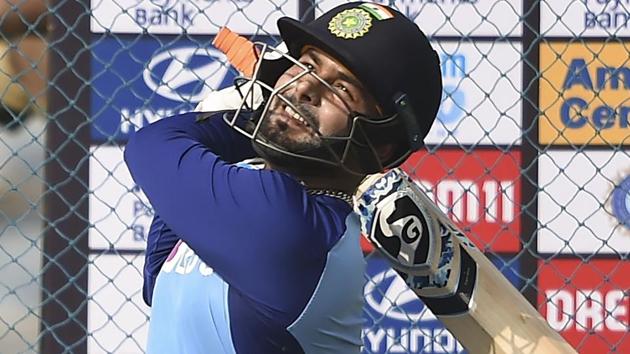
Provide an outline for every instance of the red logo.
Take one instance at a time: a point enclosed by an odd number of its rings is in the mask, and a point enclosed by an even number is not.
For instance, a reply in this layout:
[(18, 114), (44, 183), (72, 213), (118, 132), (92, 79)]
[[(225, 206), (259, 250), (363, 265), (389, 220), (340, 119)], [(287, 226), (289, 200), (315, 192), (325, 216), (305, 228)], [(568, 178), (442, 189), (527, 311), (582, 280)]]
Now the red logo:
[(481, 250), (499, 252), (518, 252), (520, 248), (520, 151), (504, 152), (496, 150), (477, 150), (470, 152), (459, 150), (441, 150), (434, 153), (419, 152), (410, 157), (403, 167), (426, 192), (431, 199), (449, 216)]
[(562, 334), (565, 339), (581, 353), (630, 353), (630, 335), (628, 335), (630, 314), (630, 279), (627, 275), (630, 271), (630, 262), (616, 259), (593, 259), (586, 262), (579, 259), (560, 259), (551, 261), (547, 264), (540, 262), (539, 267), (540, 271), (538, 281), (539, 287), (538, 308), (551, 326)]

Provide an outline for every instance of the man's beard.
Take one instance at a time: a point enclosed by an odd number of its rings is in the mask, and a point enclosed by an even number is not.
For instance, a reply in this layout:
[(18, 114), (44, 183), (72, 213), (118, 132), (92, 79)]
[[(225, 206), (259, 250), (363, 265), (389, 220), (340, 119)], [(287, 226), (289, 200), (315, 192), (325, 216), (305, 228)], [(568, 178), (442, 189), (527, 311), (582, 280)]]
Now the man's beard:
[[(293, 153), (301, 153), (320, 148), (322, 145), (322, 140), (318, 132), (319, 126), (317, 116), (309, 106), (299, 103), (291, 97), (285, 97), (297, 110), (303, 118), (308, 122), (311, 129), (311, 134), (297, 138), (289, 135), (289, 126), (287, 122), (282, 120), (279, 116), (285, 112), (277, 113), (278, 106), (269, 110), (266, 117), (261, 117), (262, 121), (259, 133), (263, 139), (286, 151)], [(280, 101), (277, 97), (274, 99)]]
[[(330, 164), (337, 162), (339, 154), (333, 154), (329, 149), (334, 147), (322, 139), (320, 135), (314, 132), (306, 136), (296, 138), (289, 135), (289, 127), (285, 121), (273, 117), (274, 113), (270, 109), (266, 117), (261, 117), (262, 120), (258, 136), (253, 142), (254, 148), (258, 155), (279, 169), (297, 176), (307, 176), (328, 175), (341, 167)], [(315, 114), (309, 107), (288, 98), (291, 103), (297, 108), (300, 113), (310, 124), (315, 132), (318, 128), (318, 121)], [(329, 163), (313, 160), (313, 158), (331, 162)], [(295, 154), (300, 156), (291, 156)]]

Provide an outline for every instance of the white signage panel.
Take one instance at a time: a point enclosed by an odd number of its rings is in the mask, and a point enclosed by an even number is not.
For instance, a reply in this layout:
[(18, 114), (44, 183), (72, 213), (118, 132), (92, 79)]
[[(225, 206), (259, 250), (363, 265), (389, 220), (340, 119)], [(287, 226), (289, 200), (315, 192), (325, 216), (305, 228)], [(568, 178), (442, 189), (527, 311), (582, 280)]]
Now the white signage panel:
[(143, 353), (146, 347), (148, 331), (148, 324), (150, 309), (142, 300), (142, 269), (144, 261), (144, 255), (140, 253), (134, 255), (114, 255), (110, 254), (102, 255), (91, 254), (88, 275), (88, 293), (89, 297), (88, 306), (88, 353)]
[(433, 42), (432, 44), (440, 56), (443, 81), (443, 97), (437, 119), (425, 140), (426, 144), (447, 145), (479, 144), (484, 145), (520, 145), (522, 130), (521, 90), (522, 74), (522, 53), (520, 44), (509, 42), (469, 42)]
[(542, 36), (575, 37), (591, 37), (630, 36), (630, 2), (626, 0), (584, 0), (578, 1), (556, 0), (542, 0), (540, 6), (540, 30)]
[(539, 172), (538, 217), (539, 221), (538, 244), (538, 251), (543, 253), (627, 254), (630, 250), (630, 157), (626, 151), (557, 151), (549, 150), (539, 157)]
[(89, 245), (91, 249), (107, 249), (144, 250), (146, 245), (146, 238), (153, 216), (153, 211), (145, 195), (133, 181), (123, 159), (124, 146), (104, 146), (92, 146), (90, 159), (89, 210), (89, 217), (91, 226), (89, 230)]
[(273, 35), (278, 33), (276, 23), (279, 18), (286, 16), (298, 18), (298, 0), (292, 0), (144, 0), (91, 0), (91, 31), (95, 33), (128, 33), (177, 34), (183, 33), (192, 34), (216, 34), (221, 27), (226, 26), (237, 33), (244, 34)]

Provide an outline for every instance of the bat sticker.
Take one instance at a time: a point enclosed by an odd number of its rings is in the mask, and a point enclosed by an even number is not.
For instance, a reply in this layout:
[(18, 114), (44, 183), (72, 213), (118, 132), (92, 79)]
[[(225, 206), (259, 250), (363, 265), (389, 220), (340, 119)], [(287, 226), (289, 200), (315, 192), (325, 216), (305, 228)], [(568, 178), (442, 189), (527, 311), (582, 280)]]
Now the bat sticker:
[(376, 222), (372, 234), (373, 239), (383, 246), (383, 250), (391, 256), (410, 266), (426, 264), (428, 256), (430, 237), (429, 230), (425, 216), (407, 194), (397, 198), (391, 203), (384, 208), (378, 210), (375, 218)]
[(411, 289), (415, 291), (436, 315), (456, 315), (468, 312), (473, 304), (472, 300), (477, 278), (477, 264), (467, 250), (475, 247), (440, 210), (436, 208), (418, 186), (399, 170), (392, 170), (384, 175), (362, 194), (357, 203), (358, 212), (363, 215), (362, 226), (368, 238), (390, 262)]

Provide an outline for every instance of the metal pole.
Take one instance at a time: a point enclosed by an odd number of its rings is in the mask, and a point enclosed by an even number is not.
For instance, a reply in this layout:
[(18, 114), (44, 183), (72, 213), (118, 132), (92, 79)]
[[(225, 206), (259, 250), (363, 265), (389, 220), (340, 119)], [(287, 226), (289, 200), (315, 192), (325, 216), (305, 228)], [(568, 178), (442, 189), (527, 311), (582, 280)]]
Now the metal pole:
[(522, 292), (531, 304), (537, 308), (537, 297), (538, 293), (537, 284), (538, 258), (537, 247), (538, 215), (537, 201), (538, 189), (539, 127), (539, 54), (540, 32), (540, 0), (527, 0), (523, 2), (524, 19), (523, 24), (523, 53), (524, 57), (522, 86), (523, 85), (522, 119), (523, 131), (521, 169), (523, 177), (521, 181), (522, 185), (521, 190), (522, 202), (521, 229), (523, 248), (521, 257), (522, 267), (521, 274), (526, 281), (526, 285)]
[(89, 77), (89, 11), (90, 5), (88, 0), (52, 0), (50, 6), (52, 10), (51, 19), (49, 97), (49, 122), (47, 128), (47, 160), (45, 174), (44, 220), (46, 225), (43, 243), (42, 297), (40, 353), (87, 353), (87, 302), (88, 222), (89, 124), (89, 87), (87, 81)]
[(315, 16), (316, 0), (299, 0), (298, 4), (299, 4), (298, 10), (299, 14), (299, 19), (304, 22), (310, 22), (314, 20)]

